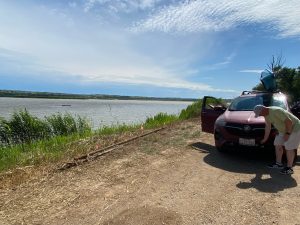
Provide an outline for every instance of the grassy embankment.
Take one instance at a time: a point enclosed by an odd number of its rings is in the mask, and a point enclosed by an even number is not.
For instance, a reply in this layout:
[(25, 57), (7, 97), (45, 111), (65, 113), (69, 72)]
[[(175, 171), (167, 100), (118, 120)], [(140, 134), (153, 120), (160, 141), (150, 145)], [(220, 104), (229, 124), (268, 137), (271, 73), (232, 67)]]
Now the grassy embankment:
[(87, 120), (78, 116), (75, 117), (68, 114), (64, 115), (58, 114), (46, 117), (42, 120), (29, 114), (26, 110), (14, 113), (10, 120), (0, 119), (0, 171), (11, 169), (24, 166), (35, 165), (52, 162), (77, 155), (85, 151), (83, 146), (78, 144), (81, 140), (88, 139), (107, 138), (111, 135), (121, 134), (127, 132), (133, 132), (139, 130), (142, 126), (144, 130), (155, 128), (181, 120), (192, 118), (200, 115), (202, 101), (200, 100), (190, 105), (185, 109), (181, 111), (180, 115), (169, 115), (164, 113), (160, 113), (153, 117), (147, 118), (144, 124), (106, 126), (102, 127), (95, 131), (92, 130)]

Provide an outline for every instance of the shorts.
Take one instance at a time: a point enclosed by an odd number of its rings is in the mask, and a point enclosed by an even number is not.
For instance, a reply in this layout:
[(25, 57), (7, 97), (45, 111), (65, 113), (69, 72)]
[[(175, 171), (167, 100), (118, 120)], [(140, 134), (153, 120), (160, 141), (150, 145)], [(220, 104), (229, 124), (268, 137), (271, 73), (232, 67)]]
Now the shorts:
[(298, 149), (298, 147), (300, 143), (300, 130), (296, 132), (292, 132), (289, 137), (289, 138), (285, 143), (284, 138), (284, 134), (279, 133), (281, 134), (276, 135), (274, 142), (275, 147), (277, 145), (279, 145), (284, 146), (286, 150), (291, 150)]

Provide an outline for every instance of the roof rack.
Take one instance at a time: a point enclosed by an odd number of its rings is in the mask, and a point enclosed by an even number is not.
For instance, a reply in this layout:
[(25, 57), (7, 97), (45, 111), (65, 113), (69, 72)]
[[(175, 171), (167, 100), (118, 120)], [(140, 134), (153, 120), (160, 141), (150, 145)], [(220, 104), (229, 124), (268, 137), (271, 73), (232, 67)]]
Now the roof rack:
[(270, 92), (271, 91), (263, 91), (254, 90), (250, 91), (244, 91), (240, 94), (243, 95), (255, 94), (260, 93), (280, 93), (280, 91), (278, 90)]

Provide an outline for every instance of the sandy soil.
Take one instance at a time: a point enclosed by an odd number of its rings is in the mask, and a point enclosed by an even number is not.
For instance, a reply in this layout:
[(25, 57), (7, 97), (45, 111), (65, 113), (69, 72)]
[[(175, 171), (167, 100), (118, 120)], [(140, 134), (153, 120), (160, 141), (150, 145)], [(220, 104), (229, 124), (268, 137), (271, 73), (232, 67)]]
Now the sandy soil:
[[(266, 168), (266, 164), (273, 160), (272, 154), (264, 154), (260, 151), (237, 149), (226, 154), (217, 152), (213, 145), (213, 138), (211, 134), (200, 133), (200, 120), (190, 120), (190, 121), (173, 125), (155, 134), (139, 139), (93, 161), (61, 172), (55, 171), (43, 173), (18, 185), (13, 183), (0, 189), (0, 224), (50, 224), (57, 225), (92, 224), (119, 225), (208, 224), (300, 224), (300, 215), (299, 210), (300, 190), (297, 184), (300, 180), (300, 166), (294, 166), (295, 174), (291, 176), (280, 175), (279, 171)], [(30, 176), (34, 169), (23, 168), (23, 176)]]

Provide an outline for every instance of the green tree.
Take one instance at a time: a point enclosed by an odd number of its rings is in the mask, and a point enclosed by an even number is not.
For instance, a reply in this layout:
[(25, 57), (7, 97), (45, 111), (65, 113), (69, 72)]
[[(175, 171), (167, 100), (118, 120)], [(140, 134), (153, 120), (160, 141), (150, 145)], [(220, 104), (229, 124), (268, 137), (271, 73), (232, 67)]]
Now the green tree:
[(297, 101), (300, 100), (300, 75), (299, 66), (298, 69), (290, 68), (284, 67), (286, 68), (282, 68), (276, 75), (276, 80), (278, 85), (278, 89), (283, 92), (289, 95), (290, 97), (291, 102)]
[[(275, 73), (275, 77), (277, 84), (278, 90), (285, 93), (289, 95), (291, 103), (292, 102), (300, 100), (300, 67), (296, 68), (280, 67), (274, 67), (276, 68), (272, 71)], [(254, 90), (259, 90), (261, 91), (265, 89), (261, 83), (256, 85), (253, 89)]]

